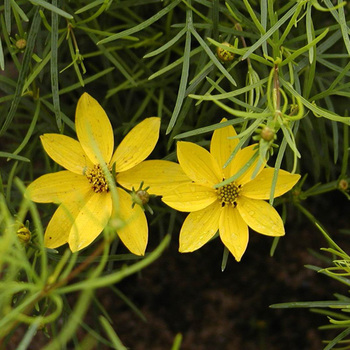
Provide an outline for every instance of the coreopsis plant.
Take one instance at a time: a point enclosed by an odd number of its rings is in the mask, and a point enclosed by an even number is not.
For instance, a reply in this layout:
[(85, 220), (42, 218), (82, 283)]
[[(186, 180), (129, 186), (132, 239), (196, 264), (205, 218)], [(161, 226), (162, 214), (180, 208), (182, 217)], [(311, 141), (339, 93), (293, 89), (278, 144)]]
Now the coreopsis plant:
[[(233, 255), (237, 261), (240, 261), (247, 247), (248, 241), (248, 226), (258, 233), (270, 236), (281, 236), (285, 234), (283, 222), (277, 211), (265, 200), (270, 198), (275, 168), (265, 168), (267, 162), (253, 156), (258, 153), (256, 144), (238, 150), (235, 156), (229, 164), (225, 166), (230, 156), (237, 146), (238, 141), (236, 132), (232, 126), (227, 126), (214, 131), (210, 146), (210, 152), (196, 144), (189, 142), (177, 142), (177, 155), (180, 166), (191, 181), (178, 186), (174, 190), (164, 194), (162, 200), (171, 207), (177, 210), (190, 213), (185, 220), (180, 232), (180, 252), (191, 252), (201, 247), (213, 237), (219, 229), (220, 239)], [(273, 197), (281, 196), (292, 188), (301, 176), (282, 170), (278, 170), (277, 179)], [(218, 188), (218, 184), (234, 176), (237, 172), (242, 172), (235, 180)]]
[(148, 118), (137, 125), (128, 133), (113, 153), (114, 145), (114, 138), (112, 126), (106, 113), (97, 101), (85, 92), (78, 101), (75, 118), (76, 132), (79, 141), (67, 136), (59, 134), (45, 134), (41, 136), (41, 142), (46, 152), (52, 159), (66, 170), (41, 176), (29, 185), (26, 194), (33, 201), (42, 203), (59, 202), (59, 206), (48, 224), (44, 238), (45, 246), (49, 248), (56, 248), (68, 242), (70, 249), (74, 252), (82, 249), (92, 243), (105, 227), (116, 210), (124, 225), (117, 229), (121, 240), (130, 251), (137, 255), (144, 255), (148, 239), (148, 227), (145, 214), (140, 205), (134, 205), (130, 194), (119, 186), (115, 187), (118, 197), (118, 208), (114, 207), (109, 181), (106, 172), (110, 175), (128, 173), (151, 153), (158, 141), (160, 125), (160, 118), (154, 117)]

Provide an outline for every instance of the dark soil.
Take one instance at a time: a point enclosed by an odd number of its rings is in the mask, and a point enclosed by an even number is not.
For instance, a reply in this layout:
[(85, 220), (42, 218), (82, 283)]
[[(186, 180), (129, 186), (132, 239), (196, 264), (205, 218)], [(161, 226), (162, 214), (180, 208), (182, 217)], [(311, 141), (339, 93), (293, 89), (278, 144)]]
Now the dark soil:
[[(323, 348), (322, 339), (332, 339), (336, 333), (322, 332), (316, 328), (329, 322), (325, 316), (312, 313), (307, 309), (269, 309), (270, 304), (295, 301), (334, 300), (333, 293), (347, 294), (347, 288), (338, 282), (304, 267), (308, 264), (322, 266), (322, 262), (311, 254), (309, 248), (318, 253), (320, 248), (328, 246), (321, 233), (303, 217), (301, 221), (294, 215), (286, 227), (286, 236), (280, 240), (274, 257), (269, 256), (272, 239), (251, 231), (249, 246), (241, 262), (237, 263), (230, 255), (225, 272), (221, 272), (223, 246), (219, 239), (212, 241), (198, 251), (190, 254), (178, 254), (176, 237), (173, 237), (171, 245), (159, 260), (143, 271), (141, 275), (130, 277), (117, 286), (141, 309), (148, 322), (144, 322), (120, 300), (112, 300), (104, 293), (105, 304), (113, 303), (116, 312), (113, 318), (115, 329), (125, 346), (133, 350), (161, 350), (170, 349), (177, 333), (181, 333), (183, 337), (181, 350), (266, 350), (319, 350)], [(349, 245), (347, 236), (338, 233), (339, 229), (345, 228), (345, 221), (340, 218), (339, 211), (332, 211), (323, 216), (325, 226), (344, 250)], [(330, 203), (349, 205), (341, 194), (333, 194), (325, 197), (325, 202), (315, 206), (316, 212), (328, 212)]]
[[(113, 327), (126, 347), (131, 350), (170, 350), (177, 334), (183, 334), (181, 350), (322, 350), (325, 346), (321, 339), (332, 339), (337, 334), (318, 330), (317, 327), (328, 323), (326, 316), (312, 313), (307, 309), (281, 309), (269, 308), (271, 304), (296, 301), (334, 300), (333, 293), (348, 294), (347, 287), (338, 282), (304, 267), (306, 265), (327, 266), (310, 252), (310, 248), (320, 254), (320, 247), (329, 247), (321, 233), (295, 210), (289, 217), (286, 227), (286, 236), (280, 240), (274, 258), (269, 255), (272, 238), (251, 232), (248, 248), (241, 262), (237, 263), (230, 255), (225, 271), (221, 272), (223, 245), (219, 239), (212, 241), (196, 252), (188, 254), (178, 254), (177, 236), (172, 237), (172, 242), (161, 258), (138, 274), (124, 280), (116, 286), (123, 293), (138, 307), (146, 318), (145, 322), (128, 306), (108, 288), (97, 291), (97, 298), (107, 310), (113, 321)], [(350, 251), (350, 241), (347, 235), (338, 233), (340, 229), (349, 228), (347, 218), (341, 215), (341, 208), (348, 207), (348, 201), (339, 193), (332, 193), (316, 203), (309, 201), (304, 204), (312, 206), (312, 210), (337, 242), (345, 251)], [(96, 309), (87, 313), (86, 322), (98, 332), (100, 311)], [(50, 340), (39, 331), (28, 349), (38, 350)], [(14, 335), (10, 350), (15, 349), (26, 330), (21, 326)], [(87, 348), (83, 347), (79, 350), (92, 349), (110, 349), (97, 343), (92, 342)], [(152, 251), (159, 240), (151, 235), (148, 251)], [(86, 330), (80, 329), (77, 336), (83, 338), (86, 334)], [(69, 302), (74, 306), (75, 298), (74, 294), (69, 296)], [(77, 349), (72, 342), (66, 349)]]

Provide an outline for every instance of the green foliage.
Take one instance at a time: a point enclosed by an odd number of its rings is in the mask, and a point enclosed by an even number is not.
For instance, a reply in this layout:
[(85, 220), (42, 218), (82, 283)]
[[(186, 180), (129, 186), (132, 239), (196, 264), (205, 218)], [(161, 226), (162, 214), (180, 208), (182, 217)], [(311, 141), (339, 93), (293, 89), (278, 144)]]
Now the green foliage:
[[(174, 160), (174, 140), (188, 138), (203, 145), (209, 132), (227, 125), (235, 125), (241, 147), (254, 139), (260, 144), (255, 157), (268, 158), (271, 166), (285, 169), (303, 174), (303, 179), (291, 195), (274, 201), (287, 213), (291, 203), (308, 218), (308, 199), (333, 191), (340, 191), (349, 198), (348, 173), (349, 135), (348, 99), (350, 95), (350, 71), (349, 4), (342, 1), (293, 0), (289, 1), (255, 0), (133, 0), (23, 1), (5, 0), (0, 7), (0, 207), (0, 263), (1, 267), (0, 296), (0, 338), (4, 346), (10, 342), (13, 332), (22, 324), (30, 325), (18, 348), (27, 349), (38, 329), (55, 335), (44, 349), (54, 349), (57, 343), (66, 344), (75, 337), (74, 333), (93, 301), (95, 289), (112, 285), (145, 267), (158, 257), (168, 243), (168, 235), (151, 254), (136, 262), (131, 254), (114, 254), (118, 241), (110, 243), (111, 227), (107, 227), (103, 236), (92, 248), (81, 254), (72, 254), (64, 248), (54, 251), (43, 248), (43, 232), (55, 206), (37, 206), (22, 198), (24, 187), (39, 176), (59, 169), (45, 156), (38, 137), (46, 131), (74, 135), (74, 116), (76, 103), (82, 92), (87, 91), (102, 103), (116, 129), (115, 136), (119, 141), (139, 120), (155, 115), (162, 118), (162, 136), (155, 152), (159, 158)], [(86, 344), (90, 338), (116, 349), (124, 349), (107, 316), (108, 312), (95, 305), (101, 312), (98, 329), (87, 333)], [(173, 232), (175, 216), (159, 205), (154, 211), (161, 214), (154, 224), (162, 232)], [(332, 317), (334, 327), (345, 328), (344, 332), (326, 346), (329, 350), (350, 333), (346, 313), (327, 313)], [(336, 303), (304, 304), (308, 307), (349, 306), (348, 297), (339, 297)], [(235, 55), (233, 61), (221, 61), (216, 52), (219, 47)], [(30, 242), (23, 242), (20, 231), (26, 221), (31, 237)], [(70, 311), (66, 295), (78, 291), (75, 307)], [(341, 262), (335, 262), (337, 269), (348, 269), (348, 256), (341, 255)], [(321, 272), (345, 282), (345, 278), (330, 268)], [(265, 139), (261, 131), (266, 127), (273, 133), (273, 139)], [(216, 186), (222, 186), (238, 177), (244, 169)], [(179, 334), (174, 342), (173, 349), (180, 348), (181, 338)], [(277, 179), (275, 175), (271, 193), (271, 205)], [(54, 323), (61, 317), (65, 326), (57, 327)], [(172, 218), (169, 227), (165, 224), (167, 214)], [(230, 120), (220, 124), (223, 115)], [(222, 261), (225, 269), (227, 253)], [(339, 257), (339, 250), (332, 250)]]
[[(349, 309), (350, 297), (335, 293), (334, 295), (336, 300), (301, 302), (294, 302), (270, 305), (273, 308), (310, 308), (310, 311), (327, 316), (330, 324), (320, 327), (321, 330), (333, 329), (338, 331), (338, 335), (331, 340), (325, 341), (326, 345), (324, 350), (335, 349), (349, 349), (350, 343), (349, 334), (350, 336), (350, 324)], [(348, 277), (350, 274), (350, 256), (330, 238), (329, 234), (315, 221), (315, 224), (325, 237), (330, 247), (322, 250), (331, 254), (332, 258), (325, 257), (325, 261), (333, 265), (326, 268), (322, 268), (310, 265), (306, 266), (308, 268), (319, 273), (323, 274), (340, 282), (350, 287), (350, 280)], [(313, 219), (308, 212), (310, 219)]]

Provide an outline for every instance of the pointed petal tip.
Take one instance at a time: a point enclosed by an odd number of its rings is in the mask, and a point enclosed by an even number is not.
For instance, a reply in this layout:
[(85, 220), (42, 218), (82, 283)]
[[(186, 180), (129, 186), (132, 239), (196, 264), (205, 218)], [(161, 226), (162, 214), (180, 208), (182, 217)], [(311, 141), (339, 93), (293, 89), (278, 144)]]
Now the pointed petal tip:
[(194, 251), (193, 249), (187, 249), (183, 248), (180, 246), (178, 250), (180, 253), (190, 253)]
[(84, 100), (93, 99), (93, 97), (89, 94), (86, 92), (85, 92), (80, 96), (79, 100)]
[(69, 247), (69, 248), (73, 254), (74, 253), (75, 253), (79, 251), (78, 247), (76, 245), (69, 241), (68, 243)]
[(236, 262), (240, 262), (242, 257), (243, 256), (238, 257), (240, 256), (234, 256), (234, 257), (236, 261)]
[(141, 251), (131, 251), (131, 253), (137, 256), (145, 256), (145, 250)]

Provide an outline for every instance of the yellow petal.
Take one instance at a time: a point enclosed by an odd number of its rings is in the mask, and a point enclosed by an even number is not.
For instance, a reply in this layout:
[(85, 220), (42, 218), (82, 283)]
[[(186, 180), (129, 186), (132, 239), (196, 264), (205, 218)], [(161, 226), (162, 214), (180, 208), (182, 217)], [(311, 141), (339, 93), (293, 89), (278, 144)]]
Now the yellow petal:
[[(272, 181), (275, 169), (273, 168), (267, 168), (263, 169), (259, 175), (251, 181), (245, 184), (242, 189), (241, 194), (247, 197), (254, 199), (269, 199), (271, 190)], [(301, 176), (297, 174), (292, 174), (288, 172), (283, 170), (279, 170), (274, 194), (274, 198), (280, 196), (287, 192), (297, 183)]]
[(44, 243), (46, 247), (51, 248), (56, 248), (68, 242), (69, 234), (75, 219), (84, 204), (81, 202), (73, 202), (69, 201), (60, 205), (54, 214), (49, 223), (46, 230), (44, 238)]
[(80, 210), (76, 217), (69, 234), (68, 242), (71, 250), (75, 252), (84, 248), (93, 242), (106, 226), (111, 216), (112, 208), (112, 199), (110, 193), (106, 192), (101, 193), (95, 193), (86, 201), (84, 206)]
[(222, 171), (219, 166), (217, 162), (211, 154), (205, 149), (201, 147), (194, 143), (181, 141), (177, 143), (177, 156), (180, 164), (183, 170), (190, 179), (199, 184), (205, 185), (211, 187), (218, 183), (222, 181)]
[(171, 191), (166, 193), (162, 198), (163, 202), (169, 206), (177, 210), (187, 212), (191, 212), (203, 209), (205, 208), (217, 200), (217, 195), (214, 189), (211, 189), (205, 186), (200, 185), (192, 183), (188, 184), (181, 185), (177, 187)]
[(103, 160), (108, 164), (112, 156), (114, 145), (114, 137), (112, 127), (107, 115), (104, 110), (98, 102), (88, 94), (84, 93), (79, 100), (77, 106), (75, 118), (76, 130), (78, 138), (83, 149), (93, 164), (101, 163), (98, 154), (99, 152)]
[(226, 205), (222, 210), (220, 218), (219, 227), (220, 237), (225, 246), (226, 246), (238, 262), (240, 261), (247, 247), (248, 243), (249, 234), (248, 230), (248, 226), (242, 218), (237, 209), (230, 205)]
[(57, 163), (62, 166), (66, 169), (74, 173), (82, 175), (87, 167), (92, 167), (92, 163), (83, 150), (79, 142), (71, 138), (64, 135), (56, 134), (43, 134), (40, 138), (44, 148), (47, 154)]
[[(219, 166), (222, 170), (224, 178), (228, 178), (231, 174), (229, 172), (229, 167), (222, 168), (239, 142), (238, 138), (230, 139), (234, 136), (238, 136), (233, 126), (226, 126), (226, 127), (215, 130), (212, 137), (210, 147), (210, 152), (217, 161)], [(228, 121), (224, 117), (221, 122)]]
[(258, 200), (247, 198), (243, 196), (237, 197), (237, 208), (240, 214), (247, 225), (257, 232), (265, 235), (272, 236), (283, 236), (285, 233), (283, 222), (280, 216), (276, 210), (268, 203), (262, 200)]
[[(256, 144), (249, 146), (244, 148), (238, 151), (236, 155), (229, 165), (230, 167), (230, 172), (231, 176), (238, 172), (253, 156), (258, 150), (256, 148)], [(267, 162), (261, 162), (259, 157), (259, 155), (252, 164), (235, 182), (238, 184), (243, 185), (248, 182), (251, 181), (253, 176), (257, 176), (262, 170)]]
[(125, 171), (135, 166), (140, 163), (149, 156), (149, 155), (153, 150), (159, 138), (160, 118), (152, 117), (144, 120), (133, 128), (125, 137), (116, 149), (111, 161), (111, 167), (115, 162), (115, 167), (117, 172)]
[(84, 197), (86, 193), (91, 192), (91, 187), (86, 177), (82, 175), (78, 175), (68, 171), (60, 171), (60, 172), (43, 175), (29, 185), (26, 191), (25, 196), (35, 202), (44, 203), (48, 203), (52, 202), (59, 203), (66, 201), (71, 198), (72, 195), (78, 197)]
[(218, 203), (214, 203), (206, 208), (195, 212), (190, 213), (185, 220), (182, 227), (180, 232), (179, 245), (179, 252), (191, 252), (197, 250), (205, 244), (214, 236), (217, 231), (219, 227), (219, 221), (221, 209), (220, 205)]
[(162, 160), (145, 160), (131, 169), (117, 174), (117, 182), (122, 186), (130, 190), (133, 188), (138, 189), (142, 181), (144, 182), (143, 189), (149, 186), (148, 193), (156, 195), (162, 195), (180, 185), (191, 182), (178, 163)]
[(119, 197), (119, 209), (120, 219), (126, 224), (120, 229), (118, 229), (118, 235), (123, 243), (129, 250), (131, 252), (136, 255), (144, 255), (146, 249), (148, 238), (148, 226), (145, 214), (139, 205), (135, 205), (132, 209), (132, 203), (131, 197), (128, 193), (118, 187), (117, 189)]

